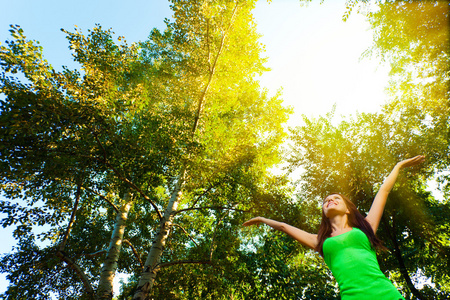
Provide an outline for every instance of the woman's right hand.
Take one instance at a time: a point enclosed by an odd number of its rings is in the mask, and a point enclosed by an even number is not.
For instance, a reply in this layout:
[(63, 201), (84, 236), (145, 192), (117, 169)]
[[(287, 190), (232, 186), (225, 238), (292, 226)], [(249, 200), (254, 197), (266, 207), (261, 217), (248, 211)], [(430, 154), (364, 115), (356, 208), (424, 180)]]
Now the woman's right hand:
[(244, 226), (259, 225), (261, 223), (263, 223), (263, 218), (261, 217), (257, 217), (253, 218), (247, 221), (242, 224)]

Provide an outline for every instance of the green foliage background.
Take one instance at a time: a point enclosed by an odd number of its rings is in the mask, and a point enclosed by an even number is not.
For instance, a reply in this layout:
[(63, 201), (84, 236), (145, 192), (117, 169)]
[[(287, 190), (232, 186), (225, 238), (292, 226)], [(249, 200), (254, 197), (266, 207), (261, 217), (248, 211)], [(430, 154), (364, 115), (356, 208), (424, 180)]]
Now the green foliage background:
[[(100, 284), (101, 271), (118, 212), (127, 205), (127, 195), (133, 195), (115, 271), (131, 274), (116, 299), (132, 299), (163, 214), (183, 171), (186, 175), (177, 210), (172, 213), (173, 225), (162, 255), (150, 299), (339, 299), (338, 288), (321, 258), (284, 235), (262, 227), (242, 230), (241, 224), (250, 217), (260, 215), (288, 223), (310, 232), (317, 231), (320, 214), (319, 202), (325, 194), (338, 191), (349, 195), (362, 212), (367, 212), (379, 185), (395, 163), (401, 159), (421, 154), (427, 157), (425, 165), (402, 174), (390, 196), (378, 233), (389, 250), (378, 255), (381, 269), (399, 288), (406, 299), (446, 299), (450, 297), (449, 148), (449, 54), (448, 1), (391, 1), (376, 2), (377, 10), (367, 1), (347, 1), (348, 10), (343, 19), (358, 8), (366, 17), (375, 33), (373, 47), (364, 52), (363, 57), (376, 57), (391, 64), (389, 96), (381, 112), (357, 114), (337, 123), (332, 112), (316, 119), (305, 116), (302, 123), (287, 131), (284, 125), (291, 111), (282, 106), (281, 95), (270, 98), (253, 78), (265, 70), (257, 28), (250, 14), (255, 1), (172, 1), (174, 21), (166, 21), (167, 30), (152, 30), (148, 40), (128, 45), (121, 36), (117, 42), (110, 31), (96, 25), (86, 36), (79, 30), (65, 32), (75, 61), (81, 65), (80, 69), (56, 71), (43, 57), (42, 48), (34, 41), (28, 40), (19, 25), (11, 28), (12, 39), (0, 49), (0, 90), (6, 97), (0, 104), (0, 159), (2, 200), (0, 210), (5, 216), (1, 226), (15, 226), (14, 236), (18, 242), (13, 253), (2, 255), (0, 268), (12, 283), (1, 299), (49, 299), (51, 293), (61, 299), (89, 299)], [(268, 170), (280, 162), (285, 166), (283, 175), (275, 176)], [(436, 182), (440, 197), (428, 191), (429, 182)], [(47, 229), (37, 235), (31, 230), (38, 225)], [(426, 278), (429, 282), (422, 287), (417, 285), (417, 278)], [(292, 182), (288, 175), (299, 170), (300, 174)], [(291, 147), (281, 147), (288, 137)]]

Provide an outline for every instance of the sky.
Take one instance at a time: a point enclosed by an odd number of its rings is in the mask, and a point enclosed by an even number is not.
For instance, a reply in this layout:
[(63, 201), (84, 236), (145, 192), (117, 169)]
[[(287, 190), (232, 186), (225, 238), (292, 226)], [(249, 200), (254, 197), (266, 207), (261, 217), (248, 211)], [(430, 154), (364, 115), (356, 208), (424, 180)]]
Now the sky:
[[(303, 114), (309, 117), (317, 117), (329, 113), (336, 104), (336, 119), (344, 119), (357, 112), (375, 112), (380, 110), (380, 106), (385, 100), (384, 89), (387, 85), (389, 68), (374, 60), (360, 60), (362, 52), (371, 46), (372, 36), (369, 25), (363, 16), (354, 12), (346, 22), (341, 21), (345, 10), (345, 0), (327, 0), (322, 4), (317, 0), (306, 6), (301, 6), (299, 0), (273, 0), (269, 3), (263, 0), (259, 0), (254, 11), (254, 15), (261, 41), (266, 47), (267, 66), (272, 70), (261, 76), (260, 82), (272, 95), (281, 89), (285, 105), (293, 106), (294, 112), (288, 125), (299, 125)], [(171, 18), (170, 3), (165, 0), (88, 0), (69, 1), (59, 0), (0, 0), (0, 41), (4, 46), (4, 41), (10, 38), (9, 31), (9, 24), (19, 24), (29, 39), (38, 40), (43, 48), (44, 56), (56, 70), (61, 70), (63, 65), (73, 68), (78, 66), (73, 62), (65, 35), (60, 29), (73, 30), (75, 25), (85, 33), (97, 24), (101, 24), (103, 28), (112, 28), (117, 36), (125, 36), (128, 43), (145, 40), (153, 27), (164, 29), (164, 18)], [(11, 252), (14, 243), (11, 230), (0, 228), (0, 254)], [(0, 294), (6, 290), (7, 282), (0, 273)]]

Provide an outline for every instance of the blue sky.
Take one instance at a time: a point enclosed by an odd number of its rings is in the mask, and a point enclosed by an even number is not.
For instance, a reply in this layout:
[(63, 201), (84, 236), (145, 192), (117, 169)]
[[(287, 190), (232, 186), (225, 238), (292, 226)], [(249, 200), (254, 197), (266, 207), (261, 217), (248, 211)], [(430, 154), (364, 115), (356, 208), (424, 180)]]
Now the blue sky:
[[(320, 5), (318, 0), (305, 7), (300, 7), (300, 0), (274, 0), (270, 3), (260, 0), (254, 12), (258, 30), (262, 35), (261, 42), (266, 45), (266, 55), (269, 59), (267, 64), (272, 70), (260, 78), (262, 85), (269, 89), (269, 93), (275, 94), (278, 89), (283, 88), (283, 96), (286, 105), (294, 106), (295, 113), (290, 121), (290, 126), (299, 124), (301, 115), (314, 116), (322, 115), (330, 111), (335, 103), (337, 119), (344, 118), (356, 112), (376, 112), (385, 99), (384, 91), (387, 81), (388, 68), (379, 65), (377, 61), (359, 60), (361, 53), (371, 45), (372, 36), (363, 16), (353, 13), (347, 22), (341, 21), (345, 10), (345, 0), (329, 0)], [(164, 18), (171, 18), (169, 2), (164, 0), (130, 0), (126, 1), (86, 0), (71, 1), (57, 0), (0, 0), (0, 43), (9, 38), (9, 24), (19, 24), (29, 39), (38, 40), (43, 48), (45, 58), (59, 71), (63, 65), (75, 68), (65, 35), (60, 29), (73, 30), (76, 24), (84, 33), (98, 23), (104, 28), (112, 28), (117, 36), (124, 36), (129, 43), (146, 39), (151, 29), (155, 27), (164, 28)], [(11, 230), (0, 228), (0, 253), (10, 252), (14, 242), (11, 236)], [(0, 275), (0, 293), (6, 289), (7, 281)]]
[(164, 28), (164, 18), (172, 16), (168, 1), (162, 0), (131, 0), (127, 1), (83, 0), (74, 1), (60, 0), (18, 0), (12, 1), (0, 0), (2, 9), (0, 13), (0, 39), (2, 43), (9, 38), (8, 24), (17, 24), (21, 26), (28, 38), (39, 41), (43, 47), (45, 56), (57, 70), (63, 65), (70, 66), (71, 56), (65, 34), (59, 29), (63, 28), (69, 31), (73, 31), (75, 24), (85, 32), (99, 23), (105, 28), (111, 28), (119, 36), (125, 36), (131, 42), (146, 39), (151, 29), (155, 27)]

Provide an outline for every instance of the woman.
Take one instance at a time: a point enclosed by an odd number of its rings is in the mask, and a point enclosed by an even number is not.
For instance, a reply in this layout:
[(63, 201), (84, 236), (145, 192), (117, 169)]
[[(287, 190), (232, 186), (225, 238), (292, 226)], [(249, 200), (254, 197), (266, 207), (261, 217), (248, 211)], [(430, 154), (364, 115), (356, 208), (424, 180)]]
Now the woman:
[(351, 201), (341, 194), (331, 194), (324, 199), (322, 206), (322, 221), (318, 234), (312, 234), (287, 224), (260, 217), (253, 218), (242, 225), (247, 226), (263, 223), (268, 225), (275, 229), (286, 233), (304, 245), (319, 252), (332, 272), (339, 285), (342, 300), (365, 299), (378, 300), (376, 299), (391, 300), (404, 299), (391, 282), (384, 276), (379, 267), (374, 249), (382, 247), (381, 242), (375, 235), (389, 194), (398, 176), (400, 169), (420, 164), (424, 161), (425, 156), (416, 156), (416, 157), (401, 161), (395, 166), (380, 188), (366, 217), (362, 216)]

